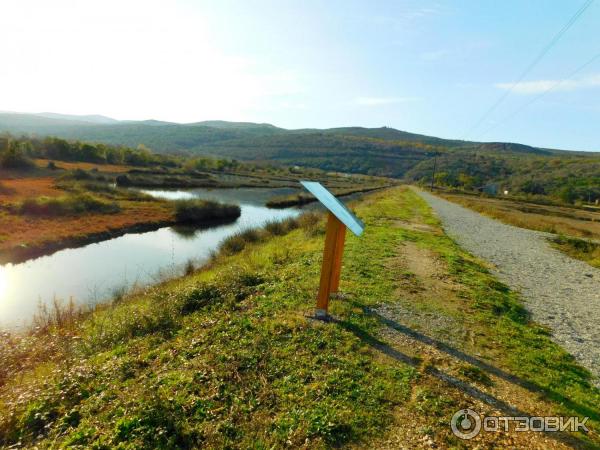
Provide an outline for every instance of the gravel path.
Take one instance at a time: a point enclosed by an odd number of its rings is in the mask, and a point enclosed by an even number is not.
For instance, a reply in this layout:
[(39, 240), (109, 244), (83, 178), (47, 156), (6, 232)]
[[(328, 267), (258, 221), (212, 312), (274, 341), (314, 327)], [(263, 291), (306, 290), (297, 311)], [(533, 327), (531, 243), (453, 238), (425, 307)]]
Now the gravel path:
[(447, 233), (469, 252), (493, 264), (498, 278), (523, 295), (527, 309), (531, 312), (534, 320), (551, 328), (553, 332), (553, 339), (567, 350), (596, 376), (596, 385), (600, 379), (600, 271), (579, 260), (572, 259), (550, 246), (547, 240), (548, 234), (507, 225), (423, 191), (417, 191), (437, 213)]

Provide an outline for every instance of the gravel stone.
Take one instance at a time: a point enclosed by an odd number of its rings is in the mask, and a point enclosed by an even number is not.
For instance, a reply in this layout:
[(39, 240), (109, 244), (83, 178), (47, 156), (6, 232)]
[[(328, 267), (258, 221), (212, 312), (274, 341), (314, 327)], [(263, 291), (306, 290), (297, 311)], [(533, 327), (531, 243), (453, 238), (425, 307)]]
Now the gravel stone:
[(499, 279), (521, 294), (533, 320), (550, 328), (553, 340), (571, 353), (580, 364), (590, 370), (595, 377), (595, 384), (600, 387), (600, 271), (579, 260), (574, 259), (551, 247), (548, 241), (551, 234), (530, 230), (508, 225), (423, 191), (417, 191), (434, 210), (442, 222), (446, 233), (465, 249), (474, 255), (491, 263), (495, 267), (492, 271)]

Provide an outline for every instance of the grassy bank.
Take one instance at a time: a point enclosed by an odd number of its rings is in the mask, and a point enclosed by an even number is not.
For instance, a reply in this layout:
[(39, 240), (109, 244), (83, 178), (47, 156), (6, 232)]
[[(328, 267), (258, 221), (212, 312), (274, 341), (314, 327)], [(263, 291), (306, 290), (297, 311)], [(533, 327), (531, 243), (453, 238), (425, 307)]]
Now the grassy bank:
[[(590, 416), (588, 435), (486, 433), (470, 443), (488, 447), (558, 448), (565, 443), (589, 446), (598, 439), (600, 393), (590, 385), (590, 375), (550, 340), (548, 331), (530, 321), (517, 296), (493, 278), (480, 262), (468, 255), (444, 235), (424, 202), (409, 190), (398, 188), (369, 195), (353, 207), (367, 225), (363, 238), (348, 236), (341, 287), (344, 299), (332, 301), (333, 323), (310, 320), (318, 283), (323, 239), (323, 223), (313, 220), (281, 226), (271, 224), (265, 229), (232, 238), (209, 266), (189, 276), (154, 287), (38, 335), (4, 338), (1, 356), (4, 384), (0, 389), (0, 443), (43, 447), (77, 445), (90, 448), (279, 448), (283, 447), (322, 448), (349, 445), (374, 448), (393, 447), (393, 438), (406, 447), (466, 447), (449, 430), (449, 419), (457, 409), (475, 405), (492, 413), (510, 404), (521, 413)], [(428, 290), (436, 280), (449, 287), (447, 291)], [(438, 271), (431, 277), (422, 265), (425, 261)]]
[(600, 269), (600, 244), (592, 241), (559, 235), (559, 236), (552, 240), (553, 245), (560, 250), (572, 257), (586, 262), (592, 266)]

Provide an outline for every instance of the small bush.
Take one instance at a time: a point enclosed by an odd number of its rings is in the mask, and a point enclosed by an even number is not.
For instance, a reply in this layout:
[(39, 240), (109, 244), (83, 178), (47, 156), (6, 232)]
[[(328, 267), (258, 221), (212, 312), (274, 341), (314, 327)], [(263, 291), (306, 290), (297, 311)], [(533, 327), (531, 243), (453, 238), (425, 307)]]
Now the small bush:
[(0, 153), (0, 168), (13, 169), (30, 170), (35, 168), (35, 164), (31, 158), (27, 154), (26, 148), (18, 143), (11, 143), (7, 149)]
[(271, 234), (274, 235), (283, 235), (285, 234), (287, 230), (282, 221), (274, 220), (267, 222), (264, 226), (265, 230)]
[(259, 229), (251, 228), (233, 234), (222, 241), (220, 248), (221, 252), (226, 255), (232, 255), (241, 252), (245, 248), (247, 244), (257, 242), (261, 240), (263, 236)]
[(62, 175), (61, 175), (60, 179), (69, 180), (93, 180), (94, 176), (90, 173), (78, 168), (78, 169), (68, 171)]
[(78, 215), (88, 213), (92, 213), (111, 214), (119, 212), (121, 209), (117, 203), (105, 201), (86, 193), (79, 193), (77, 194), (71, 194), (59, 197), (47, 198), (49, 197), (32, 198), (24, 200), (18, 208), (18, 212), (22, 214), (38, 216), (61, 216)]
[(194, 262), (192, 259), (188, 259), (184, 267), (184, 274), (187, 276), (192, 274), (196, 271), (196, 267)]
[(293, 217), (288, 218), (283, 220), (271, 221), (267, 222), (264, 226), (265, 230), (270, 234), (275, 236), (284, 235), (295, 229), (299, 227), (299, 224), (297, 219)]
[(204, 286), (197, 287), (184, 294), (181, 300), (180, 312), (185, 315), (196, 311), (207, 305), (212, 301), (217, 300), (222, 298), (222, 295), (218, 287), (211, 285), (202, 285)]
[(320, 225), (321, 219), (321, 215), (315, 212), (306, 212), (299, 216), (296, 220), (300, 228), (304, 229), (306, 233), (310, 236), (316, 236), (324, 231)]
[(188, 200), (181, 200), (175, 201), (175, 213), (177, 221), (181, 223), (201, 223), (209, 221), (216, 221), (237, 219), (241, 213), (241, 208), (237, 205), (222, 204), (217, 202), (192, 199)]
[(317, 213), (313, 212), (307, 212), (295, 218), (291, 217), (280, 221), (271, 221), (266, 223), (262, 229), (252, 228), (241, 231), (234, 234), (223, 240), (220, 246), (220, 253), (227, 255), (232, 255), (240, 252), (245, 248), (247, 244), (257, 242), (262, 240), (269, 235), (279, 236), (284, 235), (298, 228), (302, 228), (310, 235), (317, 235), (321, 230), (319, 226), (321, 216)]
[(123, 187), (131, 186), (132, 184), (132, 182), (128, 175), (118, 175), (116, 178), (116, 182), (117, 186), (125, 186)]

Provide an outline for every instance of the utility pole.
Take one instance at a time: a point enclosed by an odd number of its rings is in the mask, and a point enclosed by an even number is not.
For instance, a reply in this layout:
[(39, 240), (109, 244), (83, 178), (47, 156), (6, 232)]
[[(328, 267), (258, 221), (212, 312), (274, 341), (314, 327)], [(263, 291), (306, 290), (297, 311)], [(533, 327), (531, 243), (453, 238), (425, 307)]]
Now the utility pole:
[(435, 179), (437, 160), (437, 153), (435, 153), (434, 156), (434, 162), (432, 176), (431, 183), (431, 187), (430, 189), (433, 193), (434, 187)]

